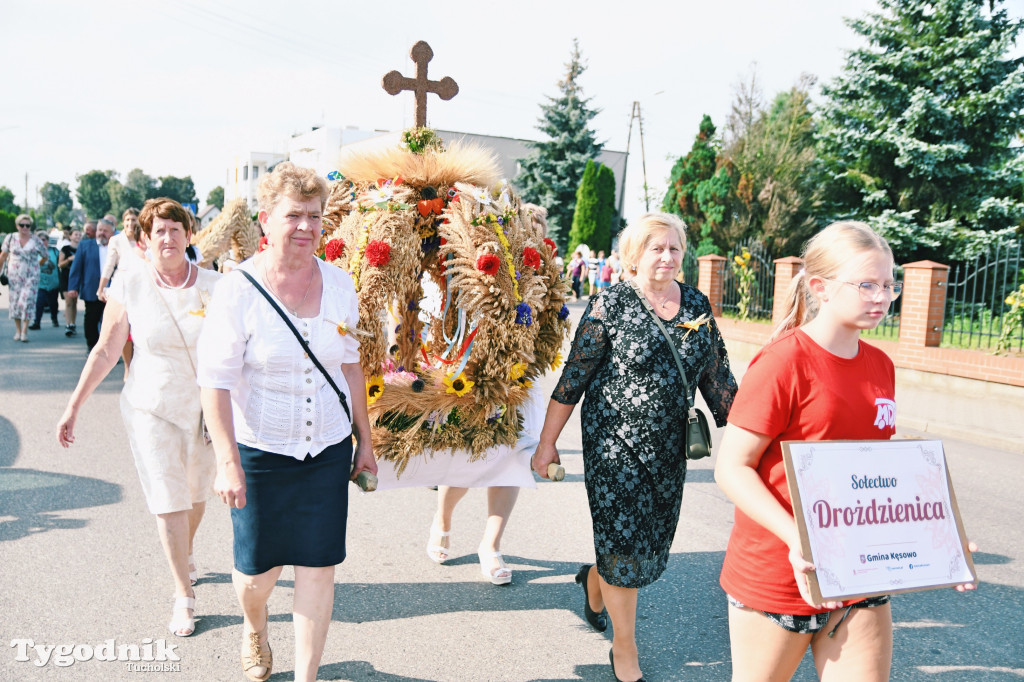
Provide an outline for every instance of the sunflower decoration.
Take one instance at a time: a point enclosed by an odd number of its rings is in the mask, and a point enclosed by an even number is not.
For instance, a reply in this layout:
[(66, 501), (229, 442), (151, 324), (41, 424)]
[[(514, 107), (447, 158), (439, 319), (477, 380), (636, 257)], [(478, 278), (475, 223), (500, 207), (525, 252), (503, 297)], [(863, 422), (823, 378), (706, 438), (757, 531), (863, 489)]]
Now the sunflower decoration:
[[(369, 381), (366, 394), (377, 456), (396, 462), (399, 475), (413, 456), (450, 449), (468, 450), (475, 459), (497, 444), (512, 445), (518, 439), (521, 422), (516, 409), (526, 400), (532, 381), (551, 366), (570, 328), (561, 313), (570, 292), (556, 263), (554, 243), (546, 239), (543, 209), (523, 205), (508, 183), (500, 182), (493, 152), (474, 146), (453, 143), (447, 149), (421, 128), (405, 136), (407, 147), (352, 154), (342, 159), (328, 199), (321, 251), (327, 261), (351, 274), (358, 294), (359, 328), (343, 331), (360, 335), (360, 364)], [(424, 285), (434, 293), (425, 301)]]

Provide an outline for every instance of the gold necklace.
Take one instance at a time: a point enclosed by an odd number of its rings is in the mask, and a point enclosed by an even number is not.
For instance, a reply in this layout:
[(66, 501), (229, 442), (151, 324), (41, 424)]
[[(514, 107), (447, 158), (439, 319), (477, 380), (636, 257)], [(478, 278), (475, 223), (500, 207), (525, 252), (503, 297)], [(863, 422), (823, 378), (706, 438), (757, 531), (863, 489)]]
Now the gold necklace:
[[(298, 312), (305, 302), (308, 296), (317, 267), (314, 261), (309, 281), (306, 290), (302, 299), (297, 307), (293, 309), (285, 304), (285, 306), (294, 317), (299, 317)], [(284, 304), (284, 299), (276, 290), (272, 284), (269, 275), (269, 271), (264, 261), (264, 275), (268, 285), (271, 289), (272, 293)]]

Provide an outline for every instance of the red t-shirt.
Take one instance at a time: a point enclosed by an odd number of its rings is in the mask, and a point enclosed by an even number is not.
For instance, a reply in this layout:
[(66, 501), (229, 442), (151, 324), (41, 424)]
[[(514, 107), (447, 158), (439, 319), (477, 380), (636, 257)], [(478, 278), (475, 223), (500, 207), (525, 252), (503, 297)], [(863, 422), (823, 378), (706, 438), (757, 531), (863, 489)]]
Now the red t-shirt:
[[(787, 332), (759, 352), (747, 368), (727, 421), (741, 428), (773, 437), (757, 467), (758, 474), (779, 502), (792, 514), (792, 508), (780, 444), (787, 440), (854, 440), (889, 439), (895, 432), (894, 365), (884, 352), (860, 340), (858, 355), (851, 359), (839, 358), (818, 345), (801, 329)], [(737, 508), (720, 580), (723, 589), (746, 606), (763, 611), (806, 616), (818, 612), (800, 597), (788, 557), (788, 546)]]

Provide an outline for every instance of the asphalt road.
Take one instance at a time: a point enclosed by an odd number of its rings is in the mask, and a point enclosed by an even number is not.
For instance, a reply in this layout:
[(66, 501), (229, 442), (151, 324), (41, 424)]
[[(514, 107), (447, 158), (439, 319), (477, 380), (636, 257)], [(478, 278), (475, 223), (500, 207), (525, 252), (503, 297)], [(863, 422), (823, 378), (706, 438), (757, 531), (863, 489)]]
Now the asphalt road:
[[(231, 534), (227, 508), (213, 499), (195, 545), (200, 573), (197, 632), (185, 640), (167, 633), (173, 589), (152, 518), (146, 510), (117, 406), (123, 368), (117, 366), (83, 410), (76, 445), (64, 452), (55, 441), (54, 428), (86, 358), (84, 339), (65, 339), (62, 329), (43, 328), (26, 344), (14, 342), (5, 307), (0, 307), (0, 574), (0, 680), (137, 680), (142, 675), (173, 681), (242, 680), (238, 659), (242, 619), (230, 584)], [(334, 613), (320, 679), (400, 681), (497, 680), (613, 680), (606, 658), (611, 636), (590, 631), (580, 613), (582, 594), (572, 581), (579, 564), (594, 559), (582, 470), (578, 417), (573, 418), (559, 442), (567, 480), (522, 491), (502, 547), (515, 576), (511, 587), (495, 587), (481, 580), (474, 552), (484, 525), (483, 491), (472, 491), (456, 511), (453, 539), (454, 559), (443, 567), (429, 562), (424, 551), (436, 497), (430, 489), (416, 489), (352, 495), (349, 519), (349, 558), (337, 568)], [(1024, 678), (1024, 635), (1018, 621), (1024, 609), (1024, 458), (947, 439), (946, 452), (967, 532), (984, 550), (975, 557), (982, 583), (977, 593), (962, 595), (946, 588), (894, 597), (895, 641), (893, 680), (1015, 680)], [(716, 582), (732, 521), (732, 508), (712, 480), (711, 461), (691, 464), (672, 558), (662, 579), (640, 593), (638, 631), (642, 665), (648, 680), (728, 680), (730, 673), (725, 597)], [(292, 680), (291, 573), (287, 568), (270, 601), (276, 680)], [(125, 662), (74, 659), (107, 642), (146, 646), (175, 645), (167, 671), (130, 670)], [(57, 647), (44, 665), (27, 642)], [(795, 679), (815, 679), (807, 659)]]

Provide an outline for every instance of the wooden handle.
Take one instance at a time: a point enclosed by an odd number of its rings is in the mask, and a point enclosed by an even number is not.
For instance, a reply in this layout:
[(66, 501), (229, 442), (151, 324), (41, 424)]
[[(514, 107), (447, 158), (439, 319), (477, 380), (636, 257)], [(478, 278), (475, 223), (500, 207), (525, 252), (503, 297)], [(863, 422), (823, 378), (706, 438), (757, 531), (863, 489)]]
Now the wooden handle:
[(548, 478), (552, 481), (562, 481), (565, 476), (565, 472), (564, 467), (556, 463), (551, 463), (548, 465), (547, 472)]

